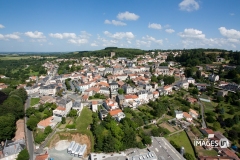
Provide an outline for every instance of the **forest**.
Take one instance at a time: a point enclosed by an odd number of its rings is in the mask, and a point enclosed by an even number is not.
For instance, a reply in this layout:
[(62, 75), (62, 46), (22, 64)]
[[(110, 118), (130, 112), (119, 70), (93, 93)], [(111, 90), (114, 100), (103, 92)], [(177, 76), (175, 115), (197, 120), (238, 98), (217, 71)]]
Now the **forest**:
[(24, 105), (27, 98), (27, 94), (25, 90), (26, 89), (20, 88), (21, 89), (16, 89), (8, 87), (8, 88), (2, 90), (0, 94), (5, 95), (5, 100), (2, 101), (2, 103), (0, 103), (0, 131), (1, 129), (0, 136), (0, 141), (3, 141), (7, 139), (12, 139), (14, 136), (16, 129), (16, 121), (23, 118), (24, 116)]

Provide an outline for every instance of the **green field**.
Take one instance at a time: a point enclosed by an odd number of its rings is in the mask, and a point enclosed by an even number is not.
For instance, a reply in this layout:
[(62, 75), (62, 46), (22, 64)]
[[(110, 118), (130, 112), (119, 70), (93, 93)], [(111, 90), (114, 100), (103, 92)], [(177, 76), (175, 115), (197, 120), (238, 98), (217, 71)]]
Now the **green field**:
[(89, 109), (85, 107), (84, 107), (81, 112), (81, 115), (77, 118), (76, 123), (76, 127), (78, 132), (82, 134), (85, 134), (90, 138), (91, 142), (92, 152), (94, 149), (94, 139), (91, 131), (90, 130), (90, 124), (92, 124), (92, 111)]
[(31, 98), (31, 100), (30, 105), (33, 106), (39, 103), (40, 99), (41, 98)]
[(195, 157), (195, 155), (193, 149), (189, 140), (185, 132), (184, 131), (173, 135), (169, 137), (166, 137), (170, 142), (171, 140), (175, 142), (178, 146), (182, 147), (182, 145), (185, 149), (185, 151)]
[(17, 60), (24, 59), (28, 59), (31, 57), (29, 56), (8, 56), (4, 57), (0, 57), (0, 60)]

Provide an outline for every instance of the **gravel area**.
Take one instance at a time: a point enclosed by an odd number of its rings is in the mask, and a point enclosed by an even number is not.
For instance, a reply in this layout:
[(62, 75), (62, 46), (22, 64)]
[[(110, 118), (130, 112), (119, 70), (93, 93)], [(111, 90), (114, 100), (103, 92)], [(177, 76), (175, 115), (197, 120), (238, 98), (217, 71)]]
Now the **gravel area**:
[(65, 150), (69, 147), (70, 143), (70, 142), (66, 140), (62, 140), (58, 142), (57, 142), (55, 146), (55, 148), (57, 151), (61, 151)]

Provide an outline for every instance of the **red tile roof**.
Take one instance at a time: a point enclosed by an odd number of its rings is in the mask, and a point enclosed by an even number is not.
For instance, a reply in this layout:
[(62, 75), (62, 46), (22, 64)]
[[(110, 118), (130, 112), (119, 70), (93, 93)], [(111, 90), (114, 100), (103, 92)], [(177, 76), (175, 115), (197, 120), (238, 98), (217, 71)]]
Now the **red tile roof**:
[(123, 111), (120, 109), (116, 109), (111, 111), (108, 113), (112, 116), (116, 115), (121, 112)]

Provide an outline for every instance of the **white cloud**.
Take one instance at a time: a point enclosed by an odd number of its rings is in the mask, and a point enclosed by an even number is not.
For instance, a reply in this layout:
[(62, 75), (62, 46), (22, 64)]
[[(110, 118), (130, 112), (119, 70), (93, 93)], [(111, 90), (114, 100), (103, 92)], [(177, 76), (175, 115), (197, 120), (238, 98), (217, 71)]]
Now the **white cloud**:
[(172, 33), (176, 31), (172, 29), (166, 29), (165, 31), (168, 33)]
[(104, 31), (104, 34), (109, 37), (116, 39), (123, 39), (124, 38), (129, 39), (133, 39), (135, 37), (133, 33), (131, 32), (117, 32), (114, 34), (111, 33), (107, 31)]
[(68, 41), (69, 43), (78, 44), (84, 44), (88, 43), (88, 40), (86, 39), (69, 39)]
[(83, 38), (87, 39), (91, 37), (89, 36), (93, 36), (91, 34), (85, 31), (81, 31), (81, 35), (78, 37)]
[(194, 0), (184, 0), (179, 4), (180, 10), (182, 10), (190, 12), (194, 10), (198, 10), (199, 9), (199, 5), (198, 2), (197, 2)]
[(63, 39), (66, 38), (72, 38), (72, 39), (76, 38), (76, 34), (74, 33), (50, 33), (49, 36), (53, 38)]
[(95, 47), (99, 45), (95, 43), (91, 43), (91, 46)]
[(49, 42), (48, 45), (53, 45), (53, 43), (51, 42)]
[(118, 19), (123, 20), (136, 20), (140, 17), (134, 13), (131, 13), (127, 11), (123, 13), (119, 13), (117, 16)]
[(4, 28), (6, 27), (1, 24), (0, 25), (0, 29)]
[(6, 38), (15, 39), (20, 39), (20, 36), (16, 33), (12, 33), (14, 34), (9, 34), (5, 35)]
[(234, 13), (230, 13), (231, 17), (232, 16), (236, 15)]
[(42, 39), (40, 38), (45, 38), (45, 37), (42, 32), (38, 32), (38, 31), (33, 32), (29, 31), (30, 32), (25, 32), (25, 35), (31, 38)]
[(156, 23), (151, 23), (153, 24), (149, 24), (148, 27), (149, 28), (155, 29), (159, 29), (159, 30), (163, 27), (161, 25)]
[(107, 24), (112, 24), (116, 26), (123, 26), (128, 25), (126, 23), (119, 21), (114, 20), (110, 21), (109, 20), (105, 20), (104, 23)]
[(157, 39), (151, 36), (147, 35), (144, 37), (142, 37), (143, 40), (145, 40), (139, 44), (144, 44), (143, 42), (147, 42), (145, 44), (147, 44), (147, 46), (150, 46), (151, 44), (151, 42), (153, 42), (157, 44), (162, 45), (163, 44), (163, 40), (161, 39), (157, 40)]
[(234, 29), (229, 29), (229, 30), (224, 27), (220, 27), (219, 30), (222, 35), (228, 38), (233, 39), (240, 39), (240, 31), (238, 31)]
[(131, 41), (128, 40), (127, 42), (130, 44), (131, 44)]
[(4, 39), (4, 35), (0, 34), (0, 39)]
[(190, 28), (189, 29), (185, 29), (184, 32), (182, 32), (178, 33), (179, 36), (186, 39), (204, 39), (205, 38), (205, 34), (202, 33), (202, 31), (196, 29)]

